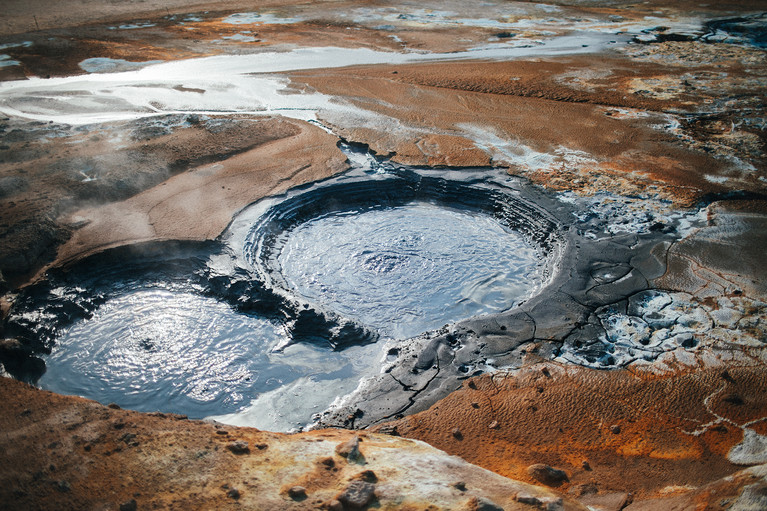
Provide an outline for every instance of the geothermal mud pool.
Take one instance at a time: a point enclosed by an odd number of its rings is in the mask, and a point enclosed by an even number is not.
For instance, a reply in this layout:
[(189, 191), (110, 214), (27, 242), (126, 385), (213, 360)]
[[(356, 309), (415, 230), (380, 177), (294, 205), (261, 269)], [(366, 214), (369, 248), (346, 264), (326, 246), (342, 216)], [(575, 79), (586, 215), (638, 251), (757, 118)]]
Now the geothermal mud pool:
[[(197, 12), (175, 0), (132, 6), (88, 0), (88, 20), (48, 2), (10, 0), (0, 19), (0, 92), (0, 359), (2, 372), (57, 394), (1, 378), (0, 508), (96, 508), (433, 509), (589, 509), (598, 511), (687, 508), (764, 509), (767, 418), (764, 385), (767, 356), (765, 153), (767, 58), (764, 52), (766, 16), (757, 3), (559, 2), (554, 5), (513, 2), (389, 4), (281, 2), (258, 10), (249, 2), (208, 3)], [(396, 434), (428, 443), (498, 474), (491, 474)]]
[[(599, 208), (593, 201), (548, 194), (490, 168), (443, 171), (411, 168), (381, 162), (253, 204), (238, 215), (218, 243), (186, 246), (155, 244), (95, 256), (23, 292), (8, 320), (8, 330), (21, 339), (37, 339), (31, 360), (33, 371), (18, 375), (45, 388), (144, 411), (163, 411), (276, 430), (303, 428), (321, 418), (332, 423), (353, 403), (354, 410), (372, 406), (358, 422), (372, 423), (430, 405), (470, 375), (515, 366), (531, 341), (544, 339), (543, 357), (602, 368), (652, 361), (665, 352), (698, 347), (693, 330), (676, 326), (678, 316), (695, 318), (696, 311), (675, 311), (668, 296), (647, 290), (649, 281), (665, 270), (659, 250), (697, 221), (697, 214), (631, 217), (614, 205), (600, 216), (584, 213)], [(388, 389), (386, 406), (364, 394), (390, 377), (400, 388)], [(615, 304), (630, 299), (629, 313)]]
[(9, 330), (24, 339), (39, 339), (45, 365), (23, 377), (53, 391), (84, 396), (137, 410), (174, 412), (200, 418), (214, 415), (225, 422), (275, 429), (301, 428), (336, 399), (355, 390), (361, 378), (377, 375), (383, 362), (394, 359), (398, 343), (463, 319), (511, 309), (538, 293), (556, 273), (564, 242), (552, 216), (525, 197), (525, 186), (494, 171), (477, 169), (462, 172), (465, 182), (420, 173), (410, 169), (390, 166), (388, 171), (357, 170), (313, 186), (255, 204), (236, 217), (220, 246), (181, 247), (158, 245), (95, 256), (25, 292), (8, 321)]

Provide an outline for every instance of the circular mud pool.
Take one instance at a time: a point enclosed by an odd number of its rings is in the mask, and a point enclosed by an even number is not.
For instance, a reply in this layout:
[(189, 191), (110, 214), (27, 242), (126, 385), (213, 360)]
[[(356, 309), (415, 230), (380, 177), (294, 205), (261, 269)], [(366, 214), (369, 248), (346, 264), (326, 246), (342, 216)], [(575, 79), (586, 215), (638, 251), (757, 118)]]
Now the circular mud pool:
[(47, 370), (39, 381), (40, 386), (60, 393), (93, 396), (104, 402), (114, 402), (130, 409), (174, 411), (200, 417), (241, 406), (260, 387), (273, 388), (293, 376), (294, 371), (268, 359), (269, 349), (280, 341), (280, 330), (265, 319), (233, 313), (228, 304), (183, 290), (138, 285), (130, 287), (107, 301), (88, 318), (78, 321), (63, 331), (46, 362)]
[(530, 295), (541, 284), (537, 272), (539, 257), (536, 249), (521, 235), (503, 226), (491, 216), (420, 202), (399, 206), (329, 213), (316, 217), (286, 233), (277, 261), (279, 269), (290, 289), (305, 298), (376, 329), (386, 337), (407, 338), (452, 322), (479, 314), (507, 309)]
[(385, 175), (341, 178), (256, 205), (233, 223), (230, 238), (263, 281), (308, 310), (318, 310), (373, 332), (373, 336), (394, 339), (409, 338), (475, 316), (508, 310), (540, 292), (555, 271), (558, 252), (557, 226), (546, 213), (510, 190), (502, 191), (482, 186), (399, 170)]

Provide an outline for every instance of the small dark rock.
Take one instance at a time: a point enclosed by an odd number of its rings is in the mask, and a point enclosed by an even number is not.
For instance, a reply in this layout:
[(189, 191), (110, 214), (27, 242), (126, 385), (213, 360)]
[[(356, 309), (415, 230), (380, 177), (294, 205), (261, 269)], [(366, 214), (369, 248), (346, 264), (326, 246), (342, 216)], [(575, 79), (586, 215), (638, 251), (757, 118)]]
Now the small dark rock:
[(482, 497), (473, 497), (469, 503), (468, 508), (473, 511), (503, 511), (503, 508), (486, 498)]
[(127, 501), (119, 505), (119, 511), (136, 511), (137, 509), (137, 501), (134, 499), (129, 500), (131, 501)]
[(354, 480), (347, 487), (338, 497), (338, 500), (346, 507), (353, 509), (359, 509), (364, 507), (370, 503), (375, 497), (375, 486), (374, 484), (359, 480)]
[(298, 501), (305, 500), (307, 497), (306, 489), (301, 486), (293, 486), (288, 491), (288, 496), (292, 499)]
[(320, 464), (324, 465), (325, 467), (329, 469), (334, 467), (335, 465), (335, 460), (331, 457), (327, 457), (320, 460)]
[(136, 438), (136, 434), (130, 433), (124, 433), (118, 440), (122, 441), (127, 444), (131, 444)]
[(378, 431), (379, 433), (388, 435), (393, 436), (400, 436), (396, 425), (391, 425), (387, 424), (380, 427)]
[(217, 429), (216, 434), (221, 435), (228, 435), (228, 431), (224, 430), (218, 430)]
[(328, 511), (344, 511), (344, 507), (343, 505), (340, 501), (336, 500), (333, 500), (328, 503), (327, 507)]
[(268, 444), (262, 443), (258, 443), (260, 444), (255, 444), (255, 447), (259, 450), (264, 450), (268, 448)]
[(616, 424), (615, 425), (611, 425), (609, 429), (614, 434), (618, 434), (621, 432), (621, 428), (620, 425)]
[(378, 479), (374, 471), (370, 470), (365, 470), (356, 476), (355, 479), (356, 479), (372, 483), (374, 483), (378, 481)]
[(248, 442), (240, 440), (231, 442), (226, 446), (228, 450), (235, 454), (246, 454), (250, 452)]
[(591, 467), (589, 462), (587, 460), (583, 460), (585, 461), (582, 461), (582, 468), (587, 471), (591, 471)]
[(538, 507), (541, 505), (541, 501), (536, 497), (532, 495), (524, 493), (518, 493), (514, 498), (514, 500), (522, 504), (532, 506)]
[(563, 471), (544, 464), (533, 464), (527, 470), (529, 475), (538, 481), (549, 486), (558, 486), (569, 480), (567, 474)]
[(240, 491), (236, 488), (232, 487), (227, 492), (227, 497), (232, 498), (230, 499), (238, 500), (241, 496), (241, 495)]
[(462, 481), (461, 481), (454, 483), (452, 486), (461, 492), (466, 491), (466, 483)]
[(459, 428), (456, 427), (451, 430), (451, 433), (453, 437), (459, 440), (462, 440), (463, 438), (462, 432), (461, 432)]
[(354, 461), (361, 457), (361, 453), (359, 449), (360, 438), (358, 436), (354, 436), (353, 438), (346, 442), (340, 444), (336, 447), (335, 451), (338, 455), (343, 457), (350, 461)]
[(56, 482), (56, 489), (60, 492), (65, 493), (71, 491), (71, 487), (70, 483), (64, 480), (63, 480)]
[(115, 409), (117, 410), (121, 409), (121, 407), (115, 403), (111, 403), (106, 406), (111, 409)]

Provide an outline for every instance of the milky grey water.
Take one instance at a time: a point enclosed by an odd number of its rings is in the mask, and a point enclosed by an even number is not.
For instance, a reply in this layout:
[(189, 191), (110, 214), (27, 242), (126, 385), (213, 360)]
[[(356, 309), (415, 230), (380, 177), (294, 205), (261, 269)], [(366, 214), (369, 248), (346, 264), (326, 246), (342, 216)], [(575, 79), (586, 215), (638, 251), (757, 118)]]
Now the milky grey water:
[(317, 217), (288, 232), (278, 260), (283, 278), (296, 293), (337, 313), (376, 329), (385, 337), (404, 339), (475, 315), (508, 309), (531, 295), (541, 283), (537, 271), (541, 259), (536, 250), (522, 235), (502, 226), (496, 219), (486, 214), (449, 208), (422, 202), (414, 202), (403, 206), (331, 213)]

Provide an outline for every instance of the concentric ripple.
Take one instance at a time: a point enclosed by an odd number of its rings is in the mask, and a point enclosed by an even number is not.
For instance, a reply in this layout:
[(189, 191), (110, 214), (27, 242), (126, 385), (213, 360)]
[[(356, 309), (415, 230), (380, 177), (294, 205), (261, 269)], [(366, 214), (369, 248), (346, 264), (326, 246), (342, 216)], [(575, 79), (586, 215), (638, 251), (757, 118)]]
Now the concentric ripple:
[(277, 260), (286, 283), (295, 292), (340, 314), (377, 329), (386, 337), (407, 338), (457, 320), (510, 308), (529, 296), (540, 284), (538, 250), (519, 233), (502, 226), (495, 218), (482, 213), (445, 207), (423, 202), (413, 202), (397, 207), (382, 207), (324, 214), (298, 225), (288, 233)]

